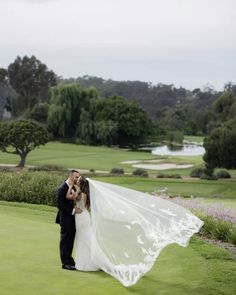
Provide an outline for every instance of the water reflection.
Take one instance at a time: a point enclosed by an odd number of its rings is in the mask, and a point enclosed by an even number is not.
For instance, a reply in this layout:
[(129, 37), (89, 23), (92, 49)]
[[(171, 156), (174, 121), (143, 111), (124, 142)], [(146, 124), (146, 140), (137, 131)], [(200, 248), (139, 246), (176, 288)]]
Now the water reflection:
[(165, 146), (160, 146), (152, 149), (152, 154), (157, 155), (163, 155), (182, 156), (193, 156), (202, 155), (206, 152), (205, 151), (204, 147), (197, 145), (185, 145), (181, 146), (167, 145), (163, 145)]
[(179, 145), (168, 144), (167, 146), (168, 150), (172, 152), (175, 151), (182, 151), (183, 150), (183, 146)]

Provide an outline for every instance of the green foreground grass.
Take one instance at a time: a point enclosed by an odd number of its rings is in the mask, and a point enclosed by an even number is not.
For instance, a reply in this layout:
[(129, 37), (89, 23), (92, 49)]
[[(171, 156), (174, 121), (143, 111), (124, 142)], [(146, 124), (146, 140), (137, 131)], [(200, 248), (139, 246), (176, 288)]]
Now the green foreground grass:
[(230, 254), (215, 246), (205, 243), (195, 236), (191, 241), (190, 245), (185, 248), (173, 244), (163, 250), (152, 270), (148, 273), (134, 286), (127, 288), (123, 287), (120, 283), (110, 276), (103, 272), (69, 272), (61, 269), (58, 254), (59, 228), (54, 222), (56, 209), (52, 207), (23, 204), (0, 202), (0, 262), (0, 286), (1, 294), (8, 295), (43, 295), (56, 295), (73, 294), (88, 295), (101, 294), (106, 295), (115, 294), (124, 295), (129, 294), (152, 295), (183, 295), (187, 294), (196, 295), (218, 295), (222, 294), (232, 295), (236, 289), (236, 261)]

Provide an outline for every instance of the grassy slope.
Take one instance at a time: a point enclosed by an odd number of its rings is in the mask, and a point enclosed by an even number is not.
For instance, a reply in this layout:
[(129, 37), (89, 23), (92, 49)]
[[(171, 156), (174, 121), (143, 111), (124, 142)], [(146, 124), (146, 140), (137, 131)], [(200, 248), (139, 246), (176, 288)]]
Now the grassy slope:
[(236, 273), (236, 262), (229, 254), (213, 245), (209, 245), (195, 237), (187, 248), (183, 248), (176, 245), (172, 245), (163, 250), (152, 270), (147, 274), (133, 287), (125, 288), (117, 281), (103, 272), (69, 272), (61, 269), (58, 254), (59, 227), (54, 223), (55, 209), (43, 206), (27, 205), (27, 208), (8, 205), (4, 202), (0, 202), (0, 241), (0, 288), (3, 295), (26, 295), (30, 294), (39, 295), (50, 295), (54, 294), (61, 295), (68, 294), (72, 295), (115, 294), (170, 295), (183, 295), (187, 294), (198, 295), (215, 295), (222, 294), (229, 295), (234, 294), (236, 287), (235, 277)]
[[(51, 142), (33, 151), (29, 154), (26, 165), (31, 165), (54, 164), (69, 168), (79, 168), (101, 170), (105, 170), (110, 171), (114, 167), (122, 167), (127, 168), (127, 165), (123, 164), (120, 164), (121, 161), (145, 159), (150, 159), (154, 158), (151, 154), (142, 152), (131, 152), (123, 150), (117, 148), (99, 147), (87, 146), (71, 144), (66, 144), (55, 142)], [(19, 157), (2, 153), (0, 153), (0, 163), (11, 163), (15, 164), (19, 162)]]
[(191, 142), (202, 143), (203, 143), (204, 137), (202, 136), (184, 136), (184, 139)]
[[(92, 169), (109, 171), (115, 167), (123, 168), (127, 172), (131, 172), (135, 169), (129, 164), (121, 164), (122, 161), (137, 160), (162, 159), (162, 163), (192, 164), (196, 166), (199, 166), (203, 164), (202, 157), (198, 156), (190, 157), (185, 157), (181, 156), (177, 157), (166, 157), (166, 158), (155, 156), (147, 152), (131, 152), (123, 149), (103, 147), (83, 146), (84, 145), (67, 144), (56, 142), (51, 142), (34, 150), (28, 155), (26, 163), (28, 165), (34, 165), (53, 164), (69, 168)], [(19, 156), (8, 154), (0, 152), (0, 164), (19, 164)], [(192, 169), (191, 167), (186, 169), (172, 169), (159, 171), (160, 172), (184, 175), (188, 175)], [(236, 170), (229, 171), (232, 176), (236, 176)], [(157, 175), (158, 171), (150, 170), (149, 173)]]
[[(126, 164), (120, 164), (121, 161), (134, 160), (147, 160), (157, 158), (150, 154), (142, 152), (131, 152), (119, 149), (103, 147), (96, 147), (66, 144), (55, 142), (51, 142), (31, 152), (27, 160), (27, 164), (35, 165), (50, 164), (60, 165), (69, 168), (73, 168), (103, 170), (109, 171), (114, 167), (123, 167), (127, 173), (135, 169)], [(110, 178), (106, 181), (113, 181), (118, 184), (125, 185), (139, 190), (151, 192), (164, 187), (168, 187), (168, 192), (172, 194), (178, 195), (178, 194), (187, 196), (192, 195), (205, 197), (220, 196), (227, 198), (236, 198), (236, 183), (231, 181), (203, 181), (195, 179), (194, 180), (150, 179), (134, 178), (122, 177), (120, 178)], [(191, 163), (198, 166), (202, 163), (202, 157), (170, 157), (162, 161), (180, 163)], [(12, 163), (16, 164), (19, 160), (17, 156), (7, 154), (0, 152), (0, 163)], [(188, 175), (192, 168), (187, 169), (173, 169), (158, 172), (169, 173), (177, 173), (183, 175)], [(236, 169), (230, 173), (236, 176)], [(157, 171), (149, 171), (149, 173), (157, 174)]]
[(118, 177), (97, 177), (97, 181), (98, 180), (104, 181), (123, 186), (145, 192), (149, 192), (149, 193), (166, 188), (169, 194), (174, 195), (188, 196), (192, 195), (200, 197), (205, 197), (224, 196), (224, 198), (231, 198), (236, 200), (236, 181), (211, 181), (192, 179), (181, 180), (175, 179), (157, 179), (140, 177), (126, 176), (120, 176)]

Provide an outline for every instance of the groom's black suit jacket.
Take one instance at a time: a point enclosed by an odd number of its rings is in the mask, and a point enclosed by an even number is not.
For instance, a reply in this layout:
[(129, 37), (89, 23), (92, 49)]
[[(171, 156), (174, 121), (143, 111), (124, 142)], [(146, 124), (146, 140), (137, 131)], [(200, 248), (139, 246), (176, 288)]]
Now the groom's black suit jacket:
[(56, 203), (57, 207), (59, 210), (56, 217), (56, 223), (60, 224), (62, 226), (69, 226), (72, 224), (74, 224), (74, 215), (72, 215), (72, 213), (74, 206), (74, 201), (72, 200), (68, 200), (66, 197), (67, 192), (69, 188), (69, 187), (66, 182), (63, 182), (58, 189), (56, 197)]

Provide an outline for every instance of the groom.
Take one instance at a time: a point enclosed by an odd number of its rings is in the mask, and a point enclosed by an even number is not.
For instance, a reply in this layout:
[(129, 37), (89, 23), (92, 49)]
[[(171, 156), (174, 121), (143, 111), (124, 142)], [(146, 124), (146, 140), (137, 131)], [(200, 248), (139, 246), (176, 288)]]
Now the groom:
[(71, 270), (75, 270), (75, 263), (72, 257), (72, 253), (75, 235), (75, 222), (74, 213), (81, 213), (79, 208), (74, 208), (74, 202), (71, 196), (75, 190), (74, 184), (76, 184), (81, 174), (76, 170), (71, 170), (69, 173), (68, 178), (62, 183), (58, 189), (56, 197), (56, 205), (59, 210), (56, 217), (56, 223), (60, 224), (61, 229), (60, 234), (60, 256), (62, 264), (63, 269)]

